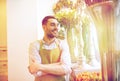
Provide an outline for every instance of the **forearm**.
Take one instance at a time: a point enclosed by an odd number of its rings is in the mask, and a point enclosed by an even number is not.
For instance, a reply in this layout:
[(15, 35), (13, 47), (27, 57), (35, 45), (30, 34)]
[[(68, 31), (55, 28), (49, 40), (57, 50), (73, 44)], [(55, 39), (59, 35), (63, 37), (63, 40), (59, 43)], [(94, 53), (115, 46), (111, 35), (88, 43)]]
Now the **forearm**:
[(55, 64), (57, 63), (53, 64), (40, 64), (38, 70), (49, 74), (60, 75), (65, 75), (65, 71), (62, 64), (59, 63)]

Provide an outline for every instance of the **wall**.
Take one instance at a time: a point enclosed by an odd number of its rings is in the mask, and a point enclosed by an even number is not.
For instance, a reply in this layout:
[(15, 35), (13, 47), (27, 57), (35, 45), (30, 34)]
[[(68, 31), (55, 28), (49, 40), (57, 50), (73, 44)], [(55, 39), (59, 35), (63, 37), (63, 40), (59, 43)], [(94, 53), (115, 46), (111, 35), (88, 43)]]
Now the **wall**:
[(21, 0), (7, 0), (7, 36), (8, 56), (8, 81), (33, 81), (33, 76), (29, 73), (27, 68), (28, 64), (28, 49), (29, 43), (39, 38), (42, 38), (43, 34), (43, 32), (41, 28), (41, 19), (46, 15), (52, 14), (51, 9), (51, 7), (53, 3), (55, 0)]
[(30, 42), (36, 39), (37, 39), (37, 8), (36, 3), (37, 5), (37, 0), (7, 0), (7, 31), (8, 53), (8, 81), (33, 81), (33, 77), (30, 75), (27, 68), (28, 64), (28, 46)]
[(6, 28), (6, 0), (0, 0), (0, 50), (5, 49), (6, 49), (7, 43), (7, 36), (6, 33), (7, 35)]

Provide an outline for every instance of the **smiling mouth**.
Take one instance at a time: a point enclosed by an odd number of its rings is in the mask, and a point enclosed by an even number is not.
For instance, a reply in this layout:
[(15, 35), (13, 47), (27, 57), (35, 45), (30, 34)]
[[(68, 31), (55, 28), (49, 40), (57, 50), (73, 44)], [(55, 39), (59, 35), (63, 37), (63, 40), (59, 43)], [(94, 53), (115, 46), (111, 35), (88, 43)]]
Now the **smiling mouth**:
[(51, 31), (54, 33), (58, 33), (58, 31), (59, 30), (55, 29)]
[(53, 31), (54, 34), (58, 34), (58, 31), (56, 30), (57, 31)]

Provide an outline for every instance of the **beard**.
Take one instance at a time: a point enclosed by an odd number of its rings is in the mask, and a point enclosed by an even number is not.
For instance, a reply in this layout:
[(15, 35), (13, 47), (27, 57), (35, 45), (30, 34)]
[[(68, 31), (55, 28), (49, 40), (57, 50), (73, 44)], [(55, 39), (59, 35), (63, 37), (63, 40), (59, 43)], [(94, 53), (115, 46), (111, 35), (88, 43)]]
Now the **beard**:
[(58, 31), (59, 30), (55, 29), (53, 30), (46, 35), (50, 38), (53, 38), (58, 36)]
[(57, 37), (51, 34), (46, 35), (50, 38), (52, 38)]

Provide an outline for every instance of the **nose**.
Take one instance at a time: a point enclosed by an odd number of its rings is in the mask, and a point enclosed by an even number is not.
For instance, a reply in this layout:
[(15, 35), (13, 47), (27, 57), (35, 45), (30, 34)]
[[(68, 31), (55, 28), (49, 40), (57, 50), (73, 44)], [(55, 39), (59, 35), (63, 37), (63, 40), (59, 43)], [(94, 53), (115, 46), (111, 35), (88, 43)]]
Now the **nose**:
[(56, 24), (55, 27), (56, 30), (59, 30), (60, 28), (59, 24)]

